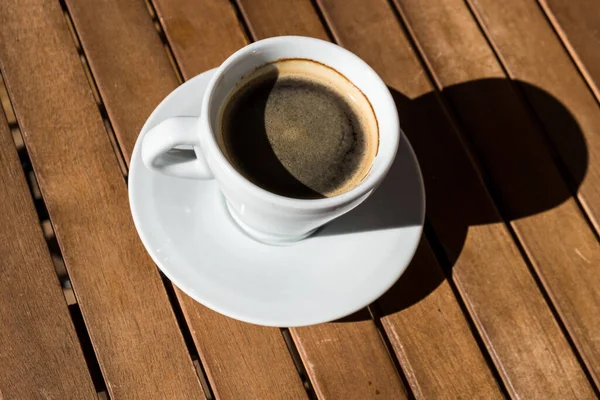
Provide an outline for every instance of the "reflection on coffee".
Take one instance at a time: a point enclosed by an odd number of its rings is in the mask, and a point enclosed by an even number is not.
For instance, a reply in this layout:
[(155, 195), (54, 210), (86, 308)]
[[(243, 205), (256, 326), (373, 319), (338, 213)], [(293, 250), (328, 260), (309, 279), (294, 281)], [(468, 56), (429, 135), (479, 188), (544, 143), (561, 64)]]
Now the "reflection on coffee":
[(368, 173), (377, 152), (379, 139), (377, 122), (370, 103), (361, 91), (335, 70), (316, 62), (303, 59), (285, 59), (261, 67), (242, 79), (226, 99), (219, 118), (218, 139), (220, 148), (237, 171), (253, 183), (273, 193), (292, 198), (311, 199), (336, 196), (350, 190), (359, 184)]

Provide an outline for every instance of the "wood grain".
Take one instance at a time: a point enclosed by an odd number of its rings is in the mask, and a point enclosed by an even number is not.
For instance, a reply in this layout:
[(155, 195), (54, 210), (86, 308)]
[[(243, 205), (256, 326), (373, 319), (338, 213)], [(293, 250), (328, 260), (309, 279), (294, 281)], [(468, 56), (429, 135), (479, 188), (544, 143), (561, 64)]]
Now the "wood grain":
[[(92, 2), (77, 0), (67, 0), (66, 4), (87, 56), (94, 77), (109, 77), (113, 79), (95, 79), (97, 85), (125, 159), (128, 163), (136, 139), (146, 118), (160, 102), (167, 95), (179, 84), (143, 1), (127, 1), (123, 2), (109, 1)], [(128, 77), (129, 79), (115, 79), (118, 77)]]
[(538, 0), (538, 1), (584, 76), (599, 102), (600, 100), (600, 54), (598, 50), (600, 46), (600, 8), (597, 0)]
[(317, 394), (320, 399), (374, 399), (378, 398), (407, 399), (406, 391), (380, 337), (376, 327), (367, 310), (363, 309), (353, 316), (354, 321), (338, 321), (306, 327), (290, 329), (294, 341)]
[[(512, 85), (507, 79), (491, 48), (462, 0), (423, 1), (407, 0), (396, 0), (443, 92), (452, 104), (465, 128), (465, 132), (473, 144), (503, 204), (507, 216), (552, 299), (565, 324), (597, 382), (600, 375), (600, 343), (593, 338), (600, 323), (600, 268), (593, 267), (600, 265), (600, 246), (587, 221), (570, 193), (546, 147), (543, 135)], [(546, 102), (556, 102), (556, 112), (560, 112), (560, 100), (547, 97)], [(582, 133), (563, 131), (565, 135)]]
[(159, 274), (139, 241), (129, 214), (126, 186), (91, 92), (59, 4), (40, 0), (16, 1), (11, 0), (0, 3), (0, 64), (34, 169), (56, 233), (72, 283), (110, 394), (110, 398), (202, 398), (203, 394)]
[(42, 397), (68, 399), (94, 399), (96, 396), (72, 321), (45, 242), (15, 147), (4, 114), (0, 111), (0, 200), (3, 209), (0, 215), (0, 276), (2, 283), (0, 294), (0, 399), (34, 399)]
[(279, 329), (260, 326), (241, 322), (221, 315), (203, 306), (179, 291), (178, 296), (182, 302), (183, 308), (202, 361), (205, 367), (216, 398), (221, 399), (306, 399), (307, 395)]
[(156, 12), (164, 29), (183, 76), (186, 80), (209, 69), (219, 66), (227, 57), (248, 43), (247, 39), (231, 5), (229, 1), (189, 0), (152, 0), (156, 8)]
[[(595, 98), (550, 25), (543, 12), (535, 2), (525, 2), (514, 0), (499, 2), (487, 0), (469, 0), (475, 13), (500, 57), (511, 78), (517, 80), (570, 173), (573, 185), (580, 201), (598, 232), (600, 232), (600, 109)], [(572, 136), (563, 134), (568, 128), (561, 114), (538, 93), (540, 89), (559, 100), (572, 115), (584, 137), (585, 152), (582, 152), (580, 141), (574, 141)]]
[(384, 79), (393, 91), (404, 129), (417, 153), (426, 183), (428, 216), (453, 267), (451, 275), (511, 395), (524, 398), (593, 398), (592, 389), (512, 239), (496, 210), (454, 127), (450, 123), (433, 89), (408, 42), (389, 4), (383, 0), (370, 2), (368, 6), (359, 1), (320, 0), (322, 10), (337, 40), (367, 61)]
[[(409, 270), (420, 269), (385, 296), (384, 316), (382, 321), (407, 374), (412, 388), (419, 398), (448, 398), (482, 396), (486, 398), (501, 397), (493, 377), (477, 346), (456, 300), (453, 296), (440, 268), (424, 243)], [(290, 329), (319, 396), (326, 398), (368, 398), (379, 395), (385, 398), (397, 398), (388, 382), (391, 373), (385, 362), (384, 352), (368, 312), (364, 310), (349, 318), (355, 322), (338, 322), (310, 327)], [(310, 2), (297, 0), (284, 3), (271, 0), (239, 0), (240, 6), (250, 30), (257, 40), (274, 35), (301, 35), (327, 39), (327, 34)], [(415, 305), (407, 310), (395, 313), (399, 304), (405, 299), (398, 291), (403, 292), (411, 287), (425, 287), (431, 283), (431, 275), (436, 276), (435, 283), (442, 282), (441, 287), (429, 296), (430, 301)], [(469, 367), (469, 378), (465, 380), (465, 371), (457, 369), (455, 362)], [(377, 371), (372, 368), (356, 368), (357, 365), (381, 365)], [(448, 325), (452, 325), (454, 334), (449, 336), (444, 330)], [(440, 314), (438, 303), (444, 303), (444, 318)], [(419, 324), (416, 319), (429, 322), (426, 326)], [(413, 338), (419, 338), (418, 346), (414, 347)]]
[[(13, 125), (16, 124), (16, 118), (8, 97), (8, 93), (6, 91), (4, 82), (2, 76), (0, 76), (0, 102), (4, 111), (6, 119), (9, 125)], [(16, 143), (18, 149), (20, 143)]]
[[(426, 240), (423, 239), (411, 264), (399, 281), (378, 301), (382, 315), (381, 322), (402, 365), (417, 399), (494, 399), (503, 397), (455, 297)], [(424, 290), (432, 291), (423, 297)]]
[(277, 36), (292, 35), (309, 36), (324, 40), (329, 39), (325, 29), (318, 17), (313, 6), (309, 0), (293, 0), (285, 2), (270, 0), (237, 0), (242, 14), (254, 39), (257, 40), (269, 37)]
[[(69, 10), (103, 99), (115, 128), (121, 131), (118, 139), (128, 164), (140, 128), (152, 110), (177, 84), (175, 72), (170, 65), (159, 36), (152, 23), (150, 14), (142, 2), (123, 4), (119, 1), (90, 2), (81, 0), (68, 0)], [(259, 327), (235, 321), (214, 312), (199, 304), (177, 289), (176, 292), (215, 395), (220, 399), (257, 398), (277, 398), (284, 392), (291, 398), (305, 398), (306, 394), (279, 329)], [(221, 23), (227, 24), (227, 15), (235, 19), (235, 14), (229, 13), (224, 16), (204, 14), (204, 18), (214, 20), (221, 19)], [(219, 53), (212, 53), (214, 58), (206, 54), (202, 61), (217, 63), (221, 61)], [(228, 43), (235, 47), (237, 35), (230, 40), (221, 34), (221, 43), (226, 48)], [(152, 90), (145, 92), (144, 87), (153, 86)], [(122, 91), (126, 91), (128, 95), (124, 97)]]

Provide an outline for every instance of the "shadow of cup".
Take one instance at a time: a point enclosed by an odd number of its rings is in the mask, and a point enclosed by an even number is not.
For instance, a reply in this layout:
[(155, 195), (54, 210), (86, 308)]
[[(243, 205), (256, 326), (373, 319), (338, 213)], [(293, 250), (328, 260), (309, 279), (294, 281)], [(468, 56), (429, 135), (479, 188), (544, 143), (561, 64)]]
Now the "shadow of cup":
[[(570, 173), (565, 178), (557, 171), (548, 171), (556, 168), (541, 125), (519, 96), (514, 83), (506, 79), (485, 79), (458, 84), (447, 88), (443, 92), (460, 126), (460, 134), (446, 114), (436, 92), (431, 92), (412, 100), (390, 87), (399, 112), (401, 126), (412, 145), (419, 160), (424, 179), (427, 202), (427, 218), (440, 241), (445, 258), (442, 262), (444, 268), (451, 269), (461, 254), (469, 227), (505, 221), (509, 222), (547, 211), (563, 203), (577, 191), (586, 173), (588, 162), (588, 153), (584, 137), (575, 119), (560, 101), (541, 89), (524, 82), (517, 83), (530, 101), (534, 102), (545, 121), (561, 133), (561, 142), (568, 146), (564, 161)], [(425, 246), (420, 246), (413, 261), (400, 279), (379, 300), (383, 317), (411, 306), (433, 292), (446, 277), (437, 266), (420, 265), (416, 260), (428, 259), (419, 252), (428, 251)], [(496, 210), (485, 190), (478, 172), (474, 168), (463, 146), (463, 140), (472, 149), (485, 172), (494, 177), (487, 185), (502, 212), (503, 219)], [(403, 182), (398, 181), (391, 172), (382, 185), (394, 186), (394, 191), (401, 191)], [(369, 314), (361, 311), (338, 321), (347, 322), (368, 319)], [(395, 211), (382, 200), (379, 219), (385, 220), (387, 215), (394, 215)], [(357, 219), (356, 227), (369, 225)], [(391, 225), (407, 222), (398, 220)]]

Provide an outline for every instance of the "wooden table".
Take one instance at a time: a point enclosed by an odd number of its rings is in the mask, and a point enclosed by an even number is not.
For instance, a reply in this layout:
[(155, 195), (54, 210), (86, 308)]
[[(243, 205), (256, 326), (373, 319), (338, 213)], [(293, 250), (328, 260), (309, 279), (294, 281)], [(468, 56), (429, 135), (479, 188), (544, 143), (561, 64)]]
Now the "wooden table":
[[(1, 0), (0, 5), (0, 94), (4, 111), (0, 117), (0, 399), (404, 399), (486, 399), (507, 397), (523, 399), (596, 399), (600, 380), (600, 11), (598, 0), (315, 0), (151, 0)], [(221, 63), (228, 55), (253, 40), (292, 33), (338, 42), (364, 59), (385, 79), (396, 100), (402, 125), (418, 155), (426, 182), (428, 216), (425, 236), (408, 271), (392, 289), (369, 308), (338, 322), (294, 329), (259, 327), (224, 317), (191, 300), (162, 276), (142, 247), (130, 217), (126, 186), (129, 159), (140, 128), (154, 107), (182, 81)]]

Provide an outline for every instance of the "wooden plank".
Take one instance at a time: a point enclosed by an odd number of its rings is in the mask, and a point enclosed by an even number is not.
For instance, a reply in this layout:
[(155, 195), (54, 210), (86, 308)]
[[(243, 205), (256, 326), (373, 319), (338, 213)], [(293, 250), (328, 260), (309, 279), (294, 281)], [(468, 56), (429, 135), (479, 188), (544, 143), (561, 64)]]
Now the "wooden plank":
[[(121, 130), (118, 139), (128, 164), (140, 128), (151, 111), (163, 97), (177, 86), (176, 76), (146, 8), (143, 2), (131, 2), (126, 5), (119, 1), (90, 2), (79, 0), (68, 0), (70, 13), (105, 104), (115, 128)], [(259, 327), (231, 320), (202, 306), (178, 290), (176, 291), (203, 363), (216, 396), (221, 399), (254, 398), (277, 398), (283, 392), (288, 393), (289, 398), (306, 398), (305, 391), (279, 329)], [(231, 41), (221, 34), (222, 46), (227, 49), (227, 43), (235, 46), (236, 35)], [(220, 62), (219, 54), (213, 53), (215, 58), (211, 60), (207, 53), (202, 62)], [(210, 20), (219, 20), (219, 15), (202, 14)], [(155, 88), (148, 93), (142, 89), (151, 86)], [(129, 95), (123, 96), (122, 89), (128, 91)], [(228, 23), (224, 17), (222, 23)]]
[[(127, 1), (123, 2), (105, 1), (91, 3), (87, 1), (66, 0), (67, 6), (87, 57), (94, 76), (109, 77), (113, 79), (96, 79), (96, 83), (126, 161), (129, 162), (134, 144), (146, 118), (160, 102), (167, 95), (179, 84), (143, 1)], [(119, 77), (128, 77), (129, 79), (115, 79)]]
[(490, 399), (503, 397), (455, 297), (425, 238), (421, 243), (410, 266), (400, 279), (378, 302), (381, 309), (381, 322), (402, 365), (417, 399)]
[(307, 395), (279, 329), (260, 326), (241, 322), (221, 315), (203, 306), (179, 291), (178, 296), (182, 302), (184, 312), (188, 321), (203, 364), (216, 397), (220, 399), (238, 399), (242, 398), (255, 399), (306, 399)]
[(172, 398), (185, 397), (202, 398), (203, 394), (159, 274), (139, 241), (129, 214), (126, 186), (58, 2), (9, 0), (0, 3), (0, 64), (53, 226), (111, 398)]
[(426, 184), (428, 216), (453, 267), (452, 276), (470, 314), (510, 394), (521, 398), (588, 398), (594, 395), (583, 371), (545, 301), (519, 252), (486, 191), (455, 129), (451, 124), (408, 41), (389, 4), (383, 0), (364, 3), (357, 0), (344, 1), (320, 0), (321, 7), (337, 40), (364, 59), (377, 70), (391, 88), (396, 100), (404, 130), (410, 139), (420, 161)]
[(39, 223), (21, 166), (4, 114), (0, 111), (0, 200), (3, 209), (0, 215), (0, 275), (2, 282), (0, 293), (0, 398), (13, 399), (55, 398), (68, 399), (94, 399), (96, 395), (62, 292)]
[[(501, 397), (493, 377), (484, 360), (441, 270), (425, 245), (417, 255), (411, 270), (417, 269), (421, 270), (412, 276), (419, 281), (409, 279), (399, 290), (423, 284), (434, 292), (430, 294), (431, 303), (414, 306), (410, 311), (395, 313), (399, 298), (390, 292), (387, 296), (382, 321), (407, 374), (413, 391), (421, 398), (435, 397), (482, 396), (486, 398)], [(365, 398), (381, 395), (385, 398), (396, 398), (385, 380), (386, 370), (374, 371), (369, 365), (385, 365), (385, 350), (380, 346), (375, 327), (366, 310), (350, 318), (358, 321), (291, 329), (294, 339), (320, 397)], [(284, 3), (272, 0), (240, 0), (240, 6), (250, 30), (257, 40), (272, 35), (302, 35), (327, 39), (327, 34), (310, 2), (301, 0)], [(427, 326), (420, 325), (419, 330), (410, 329), (418, 322), (409, 316), (430, 322)], [(464, 370), (456, 369), (456, 363), (469, 366), (469, 378), (465, 379)], [(415, 352), (411, 340), (416, 334), (422, 340)], [(425, 273), (436, 282), (432, 288), (426, 285), (428, 279), (419, 279)], [(449, 335), (442, 329), (452, 322), (454, 335)], [(434, 305), (444, 302), (444, 318), (440, 318), (440, 310)], [(452, 353), (445, 357), (441, 354), (451, 349)], [(439, 291), (434, 288), (440, 283)]]
[(600, 54), (598, 50), (600, 46), (600, 8), (597, 0), (538, 0), (546, 14), (584, 76), (599, 102), (600, 100)]
[(290, 329), (291, 333), (315, 390), (320, 399), (374, 399), (378, 398), (401, 399), (408, 398), (404, 387), (380, 337), (377, 329), (367, 310), (364, 309), (352, 316), (356, 320), (346, 321), (338, 321), (306, 327)]
[[(505, 212), (578, 348), (597, 382), (600, 375), (600, 343), (593, 339), (600, 322), (600, 267), (600, 247), (595, 235), (564, 182), (545, 144), (543, 134), (509, 81), (463, 0), (422, 1), (408, 0), (396, 0), (426, 60), (444, 93), (451, 102), (465, 128), (465, 132), (475, 147), (505, 208)], [(555, 113), (569, 114), (559, 100), (541, 92), (538, 96), (546, 96), (545, 102), (554, 104)], [(563, 131), (574, 136), (571, 140), (583, 142), (582, 134), (578, 131), (576, 121), (571, 121), (573, 129)]]
[(209, 69), (217, 67), (231, 54), (248, 43), (246, 36), (243, 31), (233, 9), (228, 1), (214, 1), (202, 0), (198, 1), (186, 0), (151, 0), (156, 8), (156, 12), (165, 32), (179, 66), (185, 79), (190, 78)]
[[(535, 2), (525, 2), (518, 0), (498, 2), (491, 0), (468, 1), (508, 72), (509, 76), (518, 82), (542, 123), (551, 140), (566, 166), (571, 177), (573, 188), (577, 190), (578, 198), (598, 232), (600, 232), (600, 109), (596, 100), (547, 20), (543, 12)], [(568, 133), (573, 118), (576, 122), (585, 139), (584, 147)], [(543, 91), (558, 99), (571, 115), (569, 118), (556, 110), (553, 103), (548, 103)]]
[(326, 30), (319, 19), (311, 2), (306, 0), (293, 0), (285, 2), (281, 2), (270, 0), (237, 0), (242, 14), (254, 39), (257, 40), (274, 36), (295, 35), (315, 37), (324, 40), (329, 40)]

